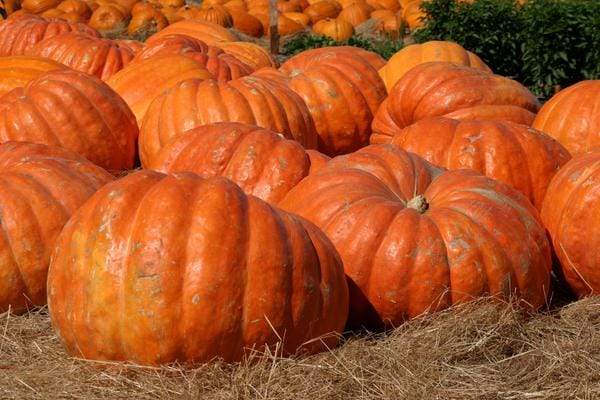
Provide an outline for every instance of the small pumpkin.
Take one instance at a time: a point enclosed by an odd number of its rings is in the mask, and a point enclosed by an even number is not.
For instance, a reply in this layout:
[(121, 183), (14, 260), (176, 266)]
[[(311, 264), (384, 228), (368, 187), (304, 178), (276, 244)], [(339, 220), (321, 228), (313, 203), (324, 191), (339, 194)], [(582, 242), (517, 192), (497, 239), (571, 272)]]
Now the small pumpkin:
[(334, 19), (326, 18), (319, 21), (313, 25), (313, 32), (317, 34), (325, 36), (337, 41), (344, 41), (348, 39), (353, 36), (354, 32), (352, 24), (342, 19)]
[(330, 18), (336, 18), (341, 11), (342, 10), (339, 4), (333, 0), (322, 0), (307, 7), (303, 12), (311, 19), (311, 23), (314, 24), (323, 19)]
[(259, 19), (244, 11), (238, 11), (231, 13), (233, 23), (233, 27), (237, 30), (247, 35), (255, 37), (262, 37), (264, 33), (264, 29), (262, 24)]
[(401, 4), (397, 1), (399, 0), (366, 0), (367, 4), (371, 6), (373, 9), (378, 10), (389, 10), (395, 13), (401, 9)]
[(255, 70), (265, 67), (275, 67), (276, 63), (267, 50), (257, 44), (249, 42), (235, 41), (231, 42), (220, 42), (215, 45), (224, 51), (224, 52), (233, 56), (249, 66)]
[(304, 27), (307, 27), (310, 23), (310, 19), (307, 15), (300, 12), (287, 12), (282, 14), (282, 16), (283, 16), (293, 21), (294, 21)]
[(81, 16), (82, 19), (87, 20), (91, 15), (92, 11), (86, 2), (79, 0), (63, 0), (56, 8), (66, 13), (74, 13)]
[(22, 0), (21, 7), (25, 12), (33, 14), (39, 14), (45, 11), (50, 9), (55, 8), (60, 4), (60, 0)]
[(364, 3), (354, 3), (343, 9), (339, 14), (337, 18), (339, 20), (343, 20), (349, 23), (354, 27), (355, 27), (367, 21), (370, 17), (372, 9), (371, 7)]
[(220, 5), (215, 5), (200, 9), (197, 14), (197, 19), (222, 26), (226, 28), (233, 26), (233, 20), (231, 15), (228, 10), (224, 7)]
[(88, 23), (91, 27), (101, 32), (124, 30), (127, 25), (127, 16), (122, 10), (122, 9), (114, 5), (102, 5), (95, 10), (93, 12)]
[(303, 25), (291, 19), (290, 19), (283, 15), (279, 15), (278, 20), (278, 32), (281, 36), (285, 36), (299, 32), (305, 29)]
[(144, 11), (133, 14), (128, 26), (127, 31), (130, 36), (137, 36), (146, 37), (162, 30), (169, 25), (169, 22), (163, 14), (158, 9), (154, 9), (151, 11)]
[(402, 13), (401, 17), (407, 24), (411, 30), (415, 30), (423, 25), (423, 20), (426, 16), (425, 12), (421, 9), (422, 0), (414, 0), (409, 3), (402, 9)]
[(170, 25), (168, 27), (153, 35), (154, 38), (175, 34), (187, 35), (200, 40), (210, 45), (215, 45), (221, 42), (229, 42), (238, 40), (237, 36), (222, 26), (204, 21), (190, 20), (183, 20)]

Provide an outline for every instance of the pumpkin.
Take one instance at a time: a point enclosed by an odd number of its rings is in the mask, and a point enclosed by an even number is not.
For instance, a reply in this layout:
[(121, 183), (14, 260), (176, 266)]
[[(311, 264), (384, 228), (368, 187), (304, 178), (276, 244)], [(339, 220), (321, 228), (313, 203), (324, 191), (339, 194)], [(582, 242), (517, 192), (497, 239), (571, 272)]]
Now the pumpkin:
[(411, 30), (415, 30), (423, 25), (423, 20), (426, 16), (425, 12), (422, 10), (421, 6), (422, 0), (414, 0), (407, 4), (402, 10), (402, 18), (407, 24)]
[(409, 152), (417, 154), (433, 164), (449, 169), (471, 169), (516, 188), (527, 197), (536, 208), (541, 208), (547, 187), (554, 174), (571, 158), (568, 151), (559, 143), (545, 134), (527, 126), (509, 122), (493, 121), (461, 121), (440, 117), (422, 119), (402, 130), (392, 138), (391, 143)]
[(0, 9), (4, 9), (6, 15), (10, 16), (19, 10), (21, 5), (20, 4), (20, 0), (3, 0), (0, 5)]
[(60, 231), (73, 213), (99, 188), (113, 179), (110, 174), (77, 154), (60, 148), (24, 142), (6, 142), (0, 146), (0, 178), (2, 182), (0, 189), (0, 212), (3, 234), (0, 243), (1, 254), (0, 273), (0, 314), (10, 309), (12, 313), (22, 313), (32, 306), (41, 306), (46, 304), (46, 280), (50, 257)]
[(197, 19), (222, 26), (226, 28), (233, 26), (233, 21), (231, 15), (225, 7), (218, 5), (208, 7), (200, 9), (197, 15)]
[(311, 23), (314, 24), (319, 21), (323, 19), (330, 18), (336, 18), (341, 11), (340, 5), (336, 2), (332, 0), (322, 0), (307, 7), (303, 12), (311, 19)]
[(167, 20), (169, 24), (174, 24), (172, 23), (178, 22), (185, 19), (178, 14), (178, 9), (174, 8), (166, 7), (167, 8), (163, 8), (160, 10)]
[(328, 62), (332, 57), (345, 56), (354, 58), (358, 58), (365, 62), (369, 63), (374, 69), (378, 70), (385, 64), (385, 60), (376, 53), (352, 46), (332, 46), (330, 47), (316, 48), (301, 52), (287, 60), (285, 63), (285, 69), (287, 73), (293, 74), (311, 68), (312, 66), (322, 64), (322, 60)]
[(60, 0), (22, 0), (21, 7), (25, 12), (33, 14), (38, 14), (50, 9), (55, 8), (60, 4)]
[[(283, 15), (278, 15), (278, 32), (281, 36), (285, 36), (299, 32), (305, 29), (303, 25), (293, 20), (288, 18)], [(268, 30), (268, 31), (270, 35), (270, 30)]]
[(410, 70), (416, 66), (423, 63), (437, 61), (441, 61), (450, 62), (467, 66), (489, 72), (491, 72), (490, 68), (475, 54), (465, 50), (463, 47), (453, 42), (441, 41), (430, 41), (420, 44), (413, 44), (405, 47), (393, 55), (389, 60), (386, 65), (379, 70), (380, 75), (384, 81), (389, 92), (396, 82)]
[(574, 293), (579, 297), (591, 295), (597, 295), (600, 291), (600, 272), (597, 249), (598, 237), (597, 211), (600, 206), (599, 189), (600, 153), (596, 151), (576, 156), (557, 172), (550, 184), (541, 211), (541, 216), (551, 238), (555, 252), (560, 263), (560, 274), (566, 281)]
[(79, 33), (72, 32), (59, 35), (39, 42), (28, 54), (54, 60), (76, 70), (81, 71), (105, 80), (120, 70), (132, 60), (134, 56), (133, 52), (130, 48), (121, 46), (116, 42), (111, 40), (92, 37)]
[(158, 10), (155, 9), (151, 11), (139, 12), (133, 15), (128, 26), (127, 31), (130, 36), (140, 36), (144, 38), (154, 33), (162, 30), (169, 25), (169, 23), (165, 16)]
[(376, 10), (389, 10), (393, 12), (396, 12), (400, 10), (401, 6), (398, 0), (366, 0), (367, 4)]
[(264, 33), (264, 29), (262, 24), (260, 20), (248, 13), (244, 11), (237, 11), (231, 13), (233, 23), (233, 27), (237, 30), (247, 35), (255, 37), (261, 37)]
[(380, 21), (382, 21), (390, 17), (397, 17), (395, 13), (393, 11), (384, 9), (378, 9), (373, 11), (372, 11), (370, 15), (370, 18)]
[(304, 27), (307, 27), (310, 23), (310, 18), (305, 14), (298, 12), (287, 12), (282, 14), (282, 16), (286, 17), (286, 18), (296, 22)]
[(223, 178), (204, 179), (190, 173), (167, 175), (145, 170), (137, 172), (102, 188), (84, 204), (65, 227), (60, 237), (48, 274), (48, 292), (49, 310), (53, 324), (70, 354), (90, 359), (127, 360), (140, 364), (189, 363), (207, 362), (217, 357), (227, 361), (239, 361), (253, 348), (259, 351), (281, 344), (278, 351), (287, 356), (298, 351), (312, 353), (329, 348), (337, 343), (348, 313), (348, 290), (340, 260), (330, 241), (313, 225), (302, 219), (277, 209), (253, 196), (247, 196), (234, 184)]
[(370, 15), (372, 8), (365, 3), (354, 3), (342, 9), (337, 18), (339, 20), (343, 20), (349, 23), (354, 27), (359, 25), (370, 19)]
[(139, 53), (145, 47), (144, 43), (136, 40), (122, 39), (116, 39), (112, 41), (117, 44), (120, 48), (127, 48), (132, 51), (134, 55)]
[(373, 133), (370, 143), (381, 143), (387, 141), (401, 129), (423, 118), (438, 116), (445, 116), (451, 118), (465, 120), (489, 119), (510, 121), (530, 125), (539, 107), (538, 99), (526, 88), (516, 81), (481, 70), (447, 62), (428, 62), (416, 66), (403, 76), (394, 86), (386, 100), (381, 104), (373, 121)]
[(88, 25), (101, 32), (124, 30), (127, 25), (127, 15), (117, 6), (108, 4), (99, 6), (92, 14), (88, 23)]
[(244, 0), (231, 0), (226, 3), (222, 5), (231, 13), (233, 18), (234, 11), (235, 12), (247, 12), (247, 8), (246, 4)]
[(86, 17), (80, 14), (78, 14), (74, 12), (68, 12), (63, 14), (59, 17), (69, 22), (76, 23), (83, 23), (87, 22), (89, 18)]
[(236, 36), (225, 28), (219, 25), (203, 21), (184, 20), (175, 23), (152, 36), (155, 38), (175, 34), (180, 34), (189, 36), (203, 41), (210, 45), (215, 45), (221, 42), (229, 42), (239, 40)]
[[(368, 144), (371, 131), (371, 122), (380, 104), (386, 96), (385, 88), (375, 68), (356, 52), (349, 51), (345, 48), (330, 47), (327, 52), (316, 50), (306, 51), (284, 63), (279, 70), (289, 75), (289, 87), (301, 96), (307, 105), (319, 136), (318, 150), (328, 155), (337, 155), (354, 151)], [(316, 54), (311, 58), (311, 53)]]
[(551, 261), (550, 247), (536, 210), (520, 193), (506, 185), (468, 170), (444, 171), (435, 168), (419, 157), (388, 144), (367, 146), (354, 153), (334, 158), (323, 168), (305, 178), (289, 192), (278, 206), (306, 218), (321, 228), (332, 241), (342, 258), (350, 289), (350, 310), (349, 325), (375, 328), (396, 326), (407, 319), (483, 296), (516, 297), (526, 306), (537, 310), (545, 304), (549, 292)]
[(186, 5), (180, 8), (179, 8), (176, 14), (180, 20), (193, 20), (197, 18), (198, 17), (198, 13), (201, 9), (197, 6), (192, 6)]
[(81, 32), (91, 36), (99, 36), (97, 32), (86, 25), (79, 23), (73, 23), (61, 20), (46, 20), (37, 16), (26, 14), (18, 17), (10, 18), (0, 25), (0, 56), (25, 55), (34, 45), (43, 40), (63, 33), (72, 31)]
[(296, 1), (278, 0), (276, 5), (278, 13), (284, 14), (290, 12), (301, 12), (302, 8), (299, 2)]
[(0, 57), (0, 96), (18, 87), (23, 87), (29, 82), (50, 71), (64, 69), (64, 65), (45, 58), (24, 56), (13, 56), (11, 57)]
[(589, 80), (580, 82), (561, 91), (552, 97), (540, 110), (533, 123), (533, 127), (549, 134), (560, 142), (574, 155), (582, 154), (600, 147), (600, 80)]
[(79, 0), (63, 0), (57, 7), (57, 9), (62, 11), (65, 13), (74, 13), (81, 16), (84, 20), (90, 18), (92, 11), (86, 2)]
[(185, 5), (185, 0), (160, 0), (158, 1), (162, 9), (167, 8), (177, 8), (181, 7)]
[(320, 35), (325, 36), (337, 41), (344, 41), (348, 39), (353, 36), (354, 32), (352, 24), (342, 19), (334, 19), (327, 18), (320, 20), (313, 25), (313, 32)]
[(249, 9), (247, 13), (251, 15), (254, 17), (259, 20), (263, 28), (263, 30), (268, 36), (270, 29), (270, 18), (267, 12), (262, 9), (257, 10), (255, 9)]
[(40, 13), (41, 14), (39, 15), (46, 19), (57, 18), (62, 18), (65, 13), (65, 12), (56, 8), (52, 8)]
[(149, 2), (143, 1), (139, 1), (134, 4), (130, 11), (131, 16), (138, 14), (139, 13), (151, 13), (158, 8), (158, 4), (156, 4)]
[(397, 16), (390, 16), (378, 21), (380, 22), (377, 25), (377, 29), (381, 32), (393, 39), (398, 39), (402, 32), (402, 25)]
[[(155, 155), (143, 167), (166, 173), (189, 171), (206, 178), (222, 176), (233, 181), (247, 194), (253, 195), (271, 203), (276, 203), (284, 197), (286, 193), (311, 171), (311, 158), (299, 143), (284, 138), (278, 133), (251, 125), (227, 122), (222, 122), (197, 127), (165, 143)], [(318, 163), (322, 164), (322, 158), (313, 156)]]
[(107, 80), (108, 85), (120, 95), (130, 107), (138, 122), (141, 123), (151, 102), (164, 91), (180, 82), (191, 78), (208, 79), (213, 76), (199, 63), (190, 58), (180, 55), (171, 55), (151, 58), (130, 64)]
[(211, 73), (214, 78), (221, 81), (225, 81), (245, 76), (253, 72), (252, 68), (230, 55), (215, 47), (209, 46), (203, 42), (194, 38), (182, 35), (170, 35), (151, 39), (147, 41), (146, 47), (137, 55), (135, 60), (143, 60), (159, 56), (176, 55), (176, 54), (183, 55), (196, 61), (204, 68)]
[(275, 67), (276, 63), (267, 50), (257, 44), (248, 42), (235, 41), (233, 42), (221, 42), (216, 45), (226, 53), (231, 55), (248, 65), (255, 70), (265, 67)]
[(255, 125), (281, 133), (287, 138), (296, 140), (306, 148), (315, 148), (317, 144), (317, 137), (311, 117), (302, 99), (290, 89), (277, 81), (257, 76), (252, 75), (227, 82), (193, 79), (182, 82), (162, 94), (152, 103), (142, 124), (139, 145), (140, 158), (143, 165), (148, 165), (165, 143), (174, 138), (182, 135), (186, 131), (195, 127), (216, 122), (237, 122)]
[(104, 83), (95, 77), (73, 70), (64, 69), (49, 72), (30, 82), (24, 87), (17, 88), (0, 97), (0, 142), (12, 141), (27, 141), (63, 147), (79, 154), (103, 168), (116, 171), (133, 168), (135, 159), (138, 129), (133, 115), (123, 100)]

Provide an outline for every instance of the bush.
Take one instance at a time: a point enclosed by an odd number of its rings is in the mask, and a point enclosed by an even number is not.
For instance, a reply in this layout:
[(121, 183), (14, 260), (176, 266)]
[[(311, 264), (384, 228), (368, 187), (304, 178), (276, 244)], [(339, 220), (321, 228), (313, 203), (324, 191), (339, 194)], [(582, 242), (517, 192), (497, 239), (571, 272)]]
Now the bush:
[(362, 48), (376, 53), (382, 56), (383, 58), (388, 59), (399, 50), (403, 47), (403, 42), (400, 40), (385, 39), (385, 38), (375, 40), (363, 38), (359, 36), (354, 36), (346, 41), (336, 41), (324, 36), (306, 34), (293, 39), (289, 41), (283, 46), (281, 55), (290, 57), (303, 51), (315, 48), (334, 46), (353, 46)]
[(471, 4), (459, 3), (455, 0), (429, 0), (422, 5), (427, 16), (423, 27), (415, 32), (414, 37), (417, 42), (432, 40), (451, 40), (478, 54), (496, 73), (514, 78), (525, 84), (540, 97), (548, 97), (557, 90), (584, 79), (594, 79), (600, 77), (600, 0), (529, 0), (522, 7), (512, 0), (477, 0)]

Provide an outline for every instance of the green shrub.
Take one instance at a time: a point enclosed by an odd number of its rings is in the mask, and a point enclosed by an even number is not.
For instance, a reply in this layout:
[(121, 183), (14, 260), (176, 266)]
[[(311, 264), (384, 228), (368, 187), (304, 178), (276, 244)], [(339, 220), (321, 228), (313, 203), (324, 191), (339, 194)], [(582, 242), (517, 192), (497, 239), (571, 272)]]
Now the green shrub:
[(476, 0), (473, 4), (458, 3), (454, 0), (429, 0), (422, 5), (427, 16), (423, 27), (415, 32), (414, 37), (417, 42), (432, 40), (451, 40), (478, 54), (496, 73), (514, 78), (525, 84), (540, 97), (548, 97), (557, 90), (584, 79), (600, 78), (600, 0), (529, 0), (521, 7), (512, 0)]

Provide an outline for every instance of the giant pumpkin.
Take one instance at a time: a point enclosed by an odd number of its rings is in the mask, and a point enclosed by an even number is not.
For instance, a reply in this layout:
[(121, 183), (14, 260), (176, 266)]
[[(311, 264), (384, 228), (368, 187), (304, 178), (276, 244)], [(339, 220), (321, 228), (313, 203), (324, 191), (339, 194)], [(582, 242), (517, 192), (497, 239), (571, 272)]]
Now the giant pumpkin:
[(420, 120), (402, 130), (392, 138), (391, 143), (420, 156), (433, 164), (452, 170), (466, 168), (475, 170), (489, 177), (511, 185), (522, 193), (539, 209), (550, 181), (559, 168), (570, 159), (569, 153), (560, 143), (543, 133), (527, 126), (509, 122), (495, 121), (462, 121), (439, 117)]
[(102, 169), (76, 154), (61, 148), (23, 142), (6, 142), (0, 146), (0, 214), (2, 224), (2, 235), (0, 235), (0, 314), (10, 308), (13, 313), (22, 313), (32, 306), (40, 306), (46, 304), (46, 277), (51, 254), (60, 231), (71, 215), (101, 186), (112, 180), (112, 176)]
[(251, 125), (236, 123), (223, 122), (200, 126), (184, 133), (165, 144), (156, 155), (144, 167), (167, 173), (182, 171), (189, 171), (205, 177), (223, 176), (238, 184), (247, 194), (251, 194), (269, 202), (276, 203), (303, 178), (314, 170), (312, 161), (316, 158), (317, 169), (321, 167), (324, 160), (317, 154), (308, 154), (299, 143), (283, 138), (280, 134)]
[(256, 70), (265, 67), (275, 67), (276, 63), (267, 50), (257, 44), (248, 42), (234, 41), (236, 42), (221, 42), (215, 45), (220, 48), (225, 52), (233, 56)]
[(409, 318), (483, 296), (515, 297), (530, 308), (537, 309), (545, 304), (549, 292), (551, 261), (550, 247), (536, 210), (523, 195), (506, 185), (469, 170), (444, 171), (435, 168), (419, 157), (388, 144), (368, 146), (354, 153), (332, 159), (320, 170), (304, 179), (290, 191), (279, 205), (284, 209), (304, 217), (313, 222), (327, 234), (341, 255), (350, 286), (350, 325), (371, 327), (396, 326)]
[(107, 80), (108, 84), (125, 100), (133, 112), (140, 125), (152, 101), (165, 91), (180, 82), (190, 78), (205, 79), (213, 78), (211, 74), (198, 62), (182, 55), (166, 55), (168, 56), (153, 57), (130, 64)]
[(309, 341), (331, 333), (338, 334), (342, 331), (348, 313), (348, 291), (340, 259), (332, 245), (321, 231), (301, 218), (281, 211), (253, 196), (247, 196), (233, 183), (223, 178), (203, 179), (192, 173), (163, 174), (145, 170), (130, 175), (104, 187), (85, 203), (64, 228), (54, 254), (48, 277), (49, 309), (53, 325), (69, 352), (78, 357), (105, 360), (126, 360), (141, 364), (184, 363), (206, 362), (218, 357), (228, 361), (241, 361), (247, 348), (261, 350), (276, 345), (282, 337), (282, 354), (292, 354), (306, 343), (305, 351), (314, 352), (336, 344), (338, 335), (330, 335), (320, 340)]
[(395, 85), (378, 110), (372, 126), (374, 133), (371, 137), (371, 143), (381, 143), (387, 141), (401, 129), (423, 118), (441, 116), (464, 120), (504, 120), (531, 125), (540, 106), (536, 97), (526, 88), (516, 81), (478, 69), (446, 62), (428, 62), (416, 66), (403, 76)]
[(205, 42), (210, 45), (215, 45), (221, 42), (228, 42), (238, 40), (237, 36), (225, 28), (219, 25), (204, 21), (190, 20), (183, 20), (170, 25), (166, 28), (152, 36), (154, 38), (175, 34), (187, 35)]
[(0, 57), (0, 96), (15, 88), (24, 86), (29, 82), (37, 78), (41, 75), (50, 71), (64, 69), (63, 65), (49, 59), (38, 57), (16, 56), (10, 57)]
[(24, 87), (17, 88), (0, 97), (0, 142), (15, 140), (32, 142), (58, 146), (74, 151), (106, 169), (113, 170), (129, 169), (134, 166), (136, 151), (135, 147), (138, 131), (134, 116), (123, 100), (103, 82), (94, 77), (77, 71), (65, 69), (49, 72), (32, 81)]
[(10, 18), (0, 25), (0, 56), (24, 55), (37, 43), (43, 40), (65, 32), (77, 31), (92, 36), (100, 36), (95, 30), (82, 23), (73, 23), (63, 20), (55, 19), (47, 20), (38, 16), (25, 14), (18, 17)]
[(107, 79), (128, 64), (134, 58), (134, 53), (128, 46), (120, 46), (118, 42), (108, 39), (96, 38), (80, 33), (69, 32), (46, 39), (40, 42), (32, 49), (28, 53), (31, 55), (42, 57), (57, 61), (73, 69), (94, 75), (103, 80)]
[(142, 124), (139, 145), (140, 159), (145, 166), (168, 141), (195, 127), (216, 122), (237, 122), (256, 125), (282, 134), (287, 138), (296, 140), (306, 148), (315, 148), (317, 144), (317, 136), (312, 119), (302, 99), (286, 86), (276, 81), (251, 75), (227, 82), (192, 79), (183, 82), (166, 91), (153, 102)]
[(574, 155), (583, 153), (600, 148), (600, 80), (590, 80), (580, 82), (561, 91), (551, 98), (540, 110), (532, 126), (547, 133), (559, 141)]
[(405, 47), (393, 55), (386, 64), (378, 71), (384, 82), (389, 92), (398, 80), (410, 70), (416, 66), (425, 62), (442, 61), (455, 63), (491, 72), (488, 66), (475, 54), (465, 50), (462, 46), (453, 42), (443, 41), (431, 41), (420, 44), (413, 44)]

